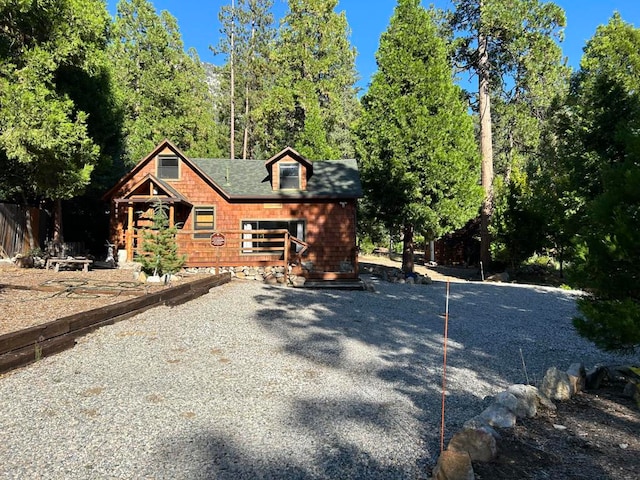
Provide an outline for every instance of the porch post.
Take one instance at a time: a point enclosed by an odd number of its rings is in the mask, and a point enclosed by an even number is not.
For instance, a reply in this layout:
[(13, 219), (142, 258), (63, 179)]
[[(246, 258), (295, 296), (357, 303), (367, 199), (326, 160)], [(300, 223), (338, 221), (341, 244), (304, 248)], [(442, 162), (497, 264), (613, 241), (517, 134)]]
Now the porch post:
[(175, 207), (173, 203), (169, 205), (169, 228), (173, 228), (174, 224), (175, 213)]
[(290, 239), (290, 233), (287, 231), (284, 236), (284, 277), (285, 285), (288, 285), (288, 271), (289, 261)]
[(126, 246), (125, 246), (127, 254), (127, 261), (129, 262), (133, 261), (133, 243), (134, 229), (133, 225), (134, 213), (134, 207), (132, 203), (128, 203), (128, 223), (126, 235)]

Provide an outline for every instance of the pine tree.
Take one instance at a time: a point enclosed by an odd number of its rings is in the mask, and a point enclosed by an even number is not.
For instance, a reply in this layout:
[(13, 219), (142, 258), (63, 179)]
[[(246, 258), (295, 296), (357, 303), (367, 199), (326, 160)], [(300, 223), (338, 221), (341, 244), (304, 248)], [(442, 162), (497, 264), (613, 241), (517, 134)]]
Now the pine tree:
[(272, 53), (272, 60), (277, 72), (273, 85), (256, 113), (259, 129), (262, 135), (260, 142), (264, 151), (278, 151), (286, 145), (291, 146), (310, 159), (352, 158), (354, 154), (353, 140), (350, 133), (350, 128), (358, 113), (358, 105), (355, 84), (357, 77), (355, 66), (355, 50), (349, 42), (349, 29), (345, 13), (336, 13), (337, 0), (289, 0), (289, 10), (284, 18), (277, 41)]
[[(217, 47), (211, 49), (215, 55), (221, 54), (225, 56), (226, 64), (222, 67), (216, 69), (220, 79), (221, 104), (231, 108), (223, 108), (224, 125), (229, 125), (233, 130), (234, 148), (234, 157), (249, 158), (257, 158), (274, 153), (261, 151), (258, 142), (261, 137), (256, 127), (255, 111), (265, 95), (265, 91), (272, 83), (275, 71), (269, 57), (276, 34), (272, 12), (273, 0), (235, 0), (234, 4), (224, 6), (220, 9), (219, 18), (222, 27), (220, 41)], [(232, 108), (234, 114), (233, 123), (229, 117)], [(234, 81), (233, 89), (231, 85), (232, 77)], [(229, 98), (233, 90), (233, 98)], [(240, 156), (235, 151), (241, 151)]]
[(502, 158), (502, 166), (506, 172), (515, 164), (519, 169), (518, 156), (529, 153), (536, 146), (542, 126), (539, 120), (569, 73), (561, 63), (561, 51), (554, 38), (561, 39), (565, 18), (563, 10), (553, 3), (536, 0), (453, 0), (455, 10), (452, 17), (452, 26), (460, 33), (457, 37), (456, 59), (459, 67), (472, 72), (478, 76), (477, 109), (479, 119), (480, 147), (482, 158), (482, 180), (485, 196), (481, 210), (481, 259), (486, 266), (490, 265), (490, 221), (493, 213), (494, 191), (493, 186), (495, 157)]
[(474, 138), (473, 123), (460, 89), (454, 84), (445, 41), (441, 37), (432, 12), (425, 11), (418, 0), (399, 0), (387, 30), (381, 37), (379, 50), (376, 55), (378, 70), (374, 75), (369, 89), (362, 100), (363, 112), (356, 129), (360, 140), (360, 165), (367, 201), (374, 206), (377, 217), (392, 231), (402, 227), (404, 234), (403, 271), (413, 271), (413, 231), (424, 233), (429, 238), (435, 238), (462, 226), (476, 215), (481, 199), (481, 190), (478, 185), (479, 163)]
[(186, 261), (186, 255), (179, 255), (176, 239), (177, 227), (169, 227), (168, 217), (166, 212), (167, 208), (159, 199), (154, 203), (153, 210), (152, 227), (142, 230), (142, 248), (143, 254), (135, 258), (142, 266), (145, 272), (151, 273), (155, 276), (162, 276), (166, 274), (170, 275), (180, 270)]
[[(96, 0), (77, 0), (72, 2), (27, 0), (19, 2), (1, 2), (0, 7), (0, 160), (2, 168), (0, 190), (22, 200), (47, 199), (56, 202), (54, 240), (63, 241), (60, 199), (68, 199), (82, 193), (89, 183), (96, 164), (105, 159), (101, 150), (115, 133), (110, 126), (108, 73), (103, 52), (107, 39), (109, 17), (103, 2)], [(86, 96), (89, 91), (97, 96), (89, 101)]]
[(540, 173), (543, 185), (558, 184), (563, 187), (556, 197), (547, 197), (550, 208), (546, 210), (551, 224), (561, 224), (573, 232), (572, 239), (577, 254), (573, 258), (573, 282), (589, 291), (588, 295), (578, 300), (581, 315), (574, 320), (577, 331), (605, 350), (632, 350), (640, 348), (640, 278), (637, 273), (640, 262), (640, 231), (638, 227), (640, 215), (640, 164), (640, 48), (640, 30), (627, 23), (616, 12), (607, 25), (600, 26), (585, 47), (580, 70), (575, 76), (571, 91), (564, 104), (557, 109), (553, 130), (549, 135), (551, 147), (546, 159), (548, 168)]
[(122, 0), (118, 3), (116, 19), (113, 25), (113, 38), (108, 51), (113, 63), (114, 79), (124, 117), (125, 150), (123, 155), (127, 164), (134, 164), (146, 155), (164, 138), (169, 138), (188, 154), (194, 156), (219, 156), (220, 133), (215, 121), (212, 96), (207, 83), (205, 71), (195, 51), (186, 54), (176, 20), (166, 10), (157, 15), (152, 4), (146, 0)]

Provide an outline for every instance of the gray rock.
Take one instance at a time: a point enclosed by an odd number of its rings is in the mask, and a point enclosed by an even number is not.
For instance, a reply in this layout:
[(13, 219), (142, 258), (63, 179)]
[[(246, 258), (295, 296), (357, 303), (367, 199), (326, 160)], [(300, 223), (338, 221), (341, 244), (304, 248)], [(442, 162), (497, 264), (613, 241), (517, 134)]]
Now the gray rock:
[(516, 417), (513, 412), (503, 406), (493, 403), (479, 415), (481, 419), (485, 420), (485, 423), (493, 427), (506, 428), (512, 428), (516, 423)]
[(581, 363), (573, 363), (567, 371), (574, 393), (574, 394), (585, 390), (586, 380), (586, 374), (584, 365)]
[(274, 285), (278, 283), (277, 280), (277, 279), (274, 275), (268, 274), (264, 279), (264, 283), (271, 285)]
[(486, 278), (486, 281), (497, 282), (508, 282), (510, 279), (509, 274), (506, 272), (502, 272), (495, 274), (491, 275)]
[(516, 409), (514, 412), (518, 418), (531, 418), (535, 416), (537, 412), (537, 408), (539, 401), (539, 392), (537, 388), (530, 385), (516, 384), (510, 386), (506, 391), (516, 397), (518, 401)]
[(498, 406), (501, 406), (507, 409), (516, 415), (517, 417), (523, 415), (518, 415), (518, 400), (516, 396), (506, 391), (504, 391), (497, 394), (494, 399), (494, 403)]
[(555, 367), (551, 367), (547, 371), (542, 382), (541, 391), (545, 396), (553, 400), (557, 400), (562, 401), (570, 399), (575, 392), (573, 388), (572, 383), (567, 373), (559, 370)]
[(296, 276), (292, 278), (292, 285), (295, 287), (300, 287), (304, 286), (305, 282), (306, 282), (306, 278), (302, 276)]

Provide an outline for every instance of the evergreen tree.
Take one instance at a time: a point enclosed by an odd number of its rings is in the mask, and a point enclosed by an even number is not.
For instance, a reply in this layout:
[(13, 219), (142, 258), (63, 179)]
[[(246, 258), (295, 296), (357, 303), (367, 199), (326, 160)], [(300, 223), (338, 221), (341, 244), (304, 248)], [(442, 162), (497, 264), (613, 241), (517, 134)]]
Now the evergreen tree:
[[(216, 54), (226, 55), (226, 65), (216, 70), (219, 76), (225, 80), (220, 82), (222, 105), (231, 105), (231, 109), (223, 109), (224, 124), (228, 125), (242, 135), (236, 136), (234, 131), (234, 151), (240, 151), (242, 159), (257, 158), (274, 153), (261, 151), (257, 141), (263, 137), (256, 132), (255, 110), (264, 97), (267, 86), (271, 85), (275, 71), (269, 57), (276, 35), (272, 10), (274, 0), (236, 0), (234, 5), (221, 7), (219, 17), (222, 27), (220, 31), (222, 35), (218, 46), (211, 49)], [(226, 110), (234, 110), (234, 117), (232, 123)], [(230, 85), (232, 76), (234, 80), (234, 89)], [(232, 89), (234, 93), (233, 98), (229, 98)], [(233, 73), (231, 71), (233, 59)]]
[(522, 169), (520, 156), (529, 154), (537, 146), (545, 110), (566, 78), (567, 70), (561, 64), (561, 52), (553, 37), (560, 39), (565, 22), (564, 11), (552, 2), (543, 3), (538, 0), (453, 0), (455, 11), (452, 17), (452, 25), (460, 34), (457, 38), (456, 58), (460, 67), (476, 74), (478, 78), (477, 111), (479, 116), (480, 138), (482, 161), (482, 180), (485, 196), (481, 210), (481, 259), (486, 266), (490, 264), (490, 221), (493, 211), (494, 194), (493, 186), (495, 158), (502, 159), (501, 166), (507, 173), (514, 164)]
[(165, 138), (169, 138), (188, 154), (194, 156), (219, 156), (220, 133), (215, 121), (212, 96), (209, 89), (204, 68), (195, 52), (185, 53), (183, 44), (175, 18), (164, 10), (158, 15), (148, 0), (121, 0), (118, 4), (116, 17), (113, 27), (113, 39), (109, 46), (109, 55), (113, 62), (114, 78), (124, 116), (125, 149), (123, 155), (127, 165), (134, 164), (151, 151), (155, 145)]
[(551, 217), (552, 221), (566, 225), (576, 234), (577, 253), (574, 258), (575, 282), (588, 290), (589, 295), (577, 301), (582, 315), (574, 321), (578, 331), (605, 350), (631, 350), (640, 347), (640, 278), (637, 273), (640, 263), (640, 232), (638, 220), (640, 215), (640, 164), (640, 51), (640, 30), (627, 23), (616, 13), (607, 25), (598, 27), (595, 35), (587, 44), (579, 71), (575, 76), (565, 105), (559, 108), (554, 122), (555, 130), (549, 135), (554, 142), (546, 161), (554, 162), (555, 170), (546, 169), (551, 182), (561, 181), (566, 188), (557, 198), (553, 212), (560, 212), (563, 205), (574, 206), (557, 220)]
[[(50, 199), (56, 202), (54, 239), (62, 242), (62, 229), (60, 200), (70, 198), (82, 193), (89, 183), (95, 166), (102, 159), (101, 152), (116, 133), (111, 125), (108, 76), (103, 51), (106, 43), (109, 18), (104, 3), (97, 0), (58, 1), (54, 0), (32, 1), (27, 0), (19, 2), (3, 2), (0, 6), (0, 152), (2, 191), (26, 201), (30, 199)], [(88, 101), (87, 92), (93, 92), (98, 97)]]
[(478, 185), (479, 163), (474, 139), (473, 124), (461, 91), (453, 82), (451, 65), (448, 60), (446, 43), (439, 34), (433, 15), (420, 6), (419, 0), (399, 0), (387, 30), (381, 37), (379, 49), (376, 55), (378, 70), (374, 75), (369, 89), (362, 100), (363, 112), (357, 127), (361, 147), (360, 158), (361, 173), (368, 202), (375, 206), (376, 215), (391, 229), (403, 228), (404, 234), (403, 271), (413, 271), (413, 231), (424, 232), (428, 238), (436, 238), (462, 226), (476, 215), (481, 199), (481, 190)]
[(352, 158), (354, 154), (353, 140), (350, 133), (350, 128), (358, 113), (358, 104), (356, 94), (355, 50), (349, 42), (349, 29), (345, 13), (336, 13), (337, 0), (289, 0), (289, 10), (284, 18), (271, 58), (277, 73), (265, 99), (256, 112), (262, 150), (270, 152), (278, 151), (286, 145), (291, 146), (310, 159)]
[(166, 211), (167, 207), (159, 199), (154, 203), (153, 212), (152, 227), (142, 230), (142, 248), (143, 254), (135, 258), (147, 273), (151, 273), (155, 276), (162, 276), (166, 274), (170, 275), (180, 270), (184, 264), (186, 259), (186, 255), (178, 255), (178, 246), (176, 241), (177, 227), (169, 227), (168, 215)]

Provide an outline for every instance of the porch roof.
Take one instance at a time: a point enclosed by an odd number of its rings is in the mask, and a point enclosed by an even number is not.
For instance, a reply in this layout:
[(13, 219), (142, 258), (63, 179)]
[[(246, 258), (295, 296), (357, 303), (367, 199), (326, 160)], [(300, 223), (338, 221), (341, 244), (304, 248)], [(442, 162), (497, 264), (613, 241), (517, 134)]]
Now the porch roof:
[[(112, 199), (117, 203), (147, 203), (159, 200), (166, 204), (183, 204), (189, 207), (193, 205), (179, 192), (166, 182), (158, 178), (152, 174), (147, 174), (136, 184), (130, 189), (124, 197)], [(138, 193), (146, 188), (148, 184), (148, 194), (144, 193)]]

